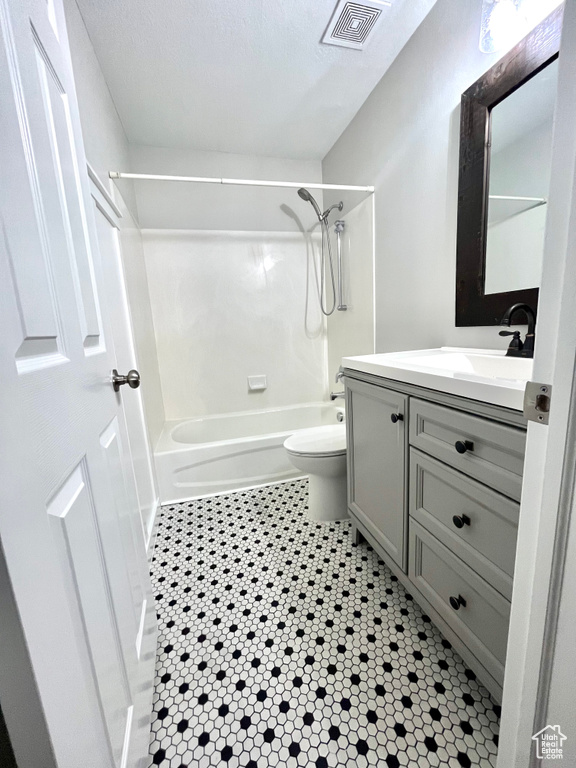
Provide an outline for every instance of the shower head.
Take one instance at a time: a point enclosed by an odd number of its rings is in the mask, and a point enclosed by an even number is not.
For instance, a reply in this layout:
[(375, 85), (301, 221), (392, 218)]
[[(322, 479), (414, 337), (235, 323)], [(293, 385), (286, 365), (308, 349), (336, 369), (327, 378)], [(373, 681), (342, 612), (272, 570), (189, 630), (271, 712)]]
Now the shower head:
[(332, 210), (336, 208), (341, 212), (343, 208), (343, 203), (341, 200), (340, 202), (331, 206), (322, 214), (322, 218), (326, 219), (329, 214)]
[(343, 208), (343, 203), (342, 201), (329, 207), (327, 210), (322, 213), (316, 201), (309, 191), (305, 188), (298, 188), (298, 195), (304, 200), (312, 204), (320, 222), (326, 222), (328, 214), (336, 207), (340, 212)]
[(309, 191), (303, 187), (298, 190), (298, 195), (304, 200), (311, 203), (317, 215), (319, 220), (322, 221), (323, 217), (319, 207), (316, 201)]

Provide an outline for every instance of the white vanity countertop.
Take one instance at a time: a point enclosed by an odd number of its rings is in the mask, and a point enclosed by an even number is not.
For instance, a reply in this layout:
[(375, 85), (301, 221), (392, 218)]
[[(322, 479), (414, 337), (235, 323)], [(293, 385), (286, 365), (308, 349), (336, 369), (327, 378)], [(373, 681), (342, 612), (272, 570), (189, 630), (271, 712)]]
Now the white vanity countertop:
[(416, 385), (443, 392), (522, 411), (525, 386), (532, 376), (533, 360), (525, 358), (507, 357), (504, 350), (489, 350), (443, 347), (442, 348), (367, 355), (342, 358), (342, 367)]

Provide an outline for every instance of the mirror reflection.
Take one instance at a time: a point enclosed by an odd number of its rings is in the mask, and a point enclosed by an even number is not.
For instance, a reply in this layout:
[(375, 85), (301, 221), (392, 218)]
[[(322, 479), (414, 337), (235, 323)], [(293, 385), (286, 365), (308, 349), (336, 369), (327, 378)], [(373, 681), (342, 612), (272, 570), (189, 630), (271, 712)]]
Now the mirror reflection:
[(556, 59), (491, 110), (491, 141), (488, 212), (485, 269), (485, 294), (498, 293), (539, 287), (540, 283), (547, 202), (549, 191), (553, 119), (556, 94), (558, 63)]

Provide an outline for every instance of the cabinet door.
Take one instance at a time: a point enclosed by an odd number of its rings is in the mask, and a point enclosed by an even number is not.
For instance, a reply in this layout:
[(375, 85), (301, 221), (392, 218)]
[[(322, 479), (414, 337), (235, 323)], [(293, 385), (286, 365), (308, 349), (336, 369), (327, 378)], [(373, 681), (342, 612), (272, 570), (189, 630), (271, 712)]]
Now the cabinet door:
[[(346, 379), (347, 399), (348, 504), (351, 514), (358, 519), (382, 546), (398, 566), (406, 570), (406, 548), (407, 514), (405, 501), (406, 429), (408, 397), (386, 388)], [(394, 414), (402, 418), (392, 420)]]

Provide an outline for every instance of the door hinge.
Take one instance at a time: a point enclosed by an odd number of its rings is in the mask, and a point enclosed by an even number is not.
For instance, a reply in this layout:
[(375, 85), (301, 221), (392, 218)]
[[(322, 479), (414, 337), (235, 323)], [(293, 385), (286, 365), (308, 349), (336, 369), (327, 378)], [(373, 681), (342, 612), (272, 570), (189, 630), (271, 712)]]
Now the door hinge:
[(549, 424), (549, 413), (551, 405), (551, 401), (552, 385), (534, 382), (527, 382), (524, 397), (523, 414), (528, 420), (543, 424)]

